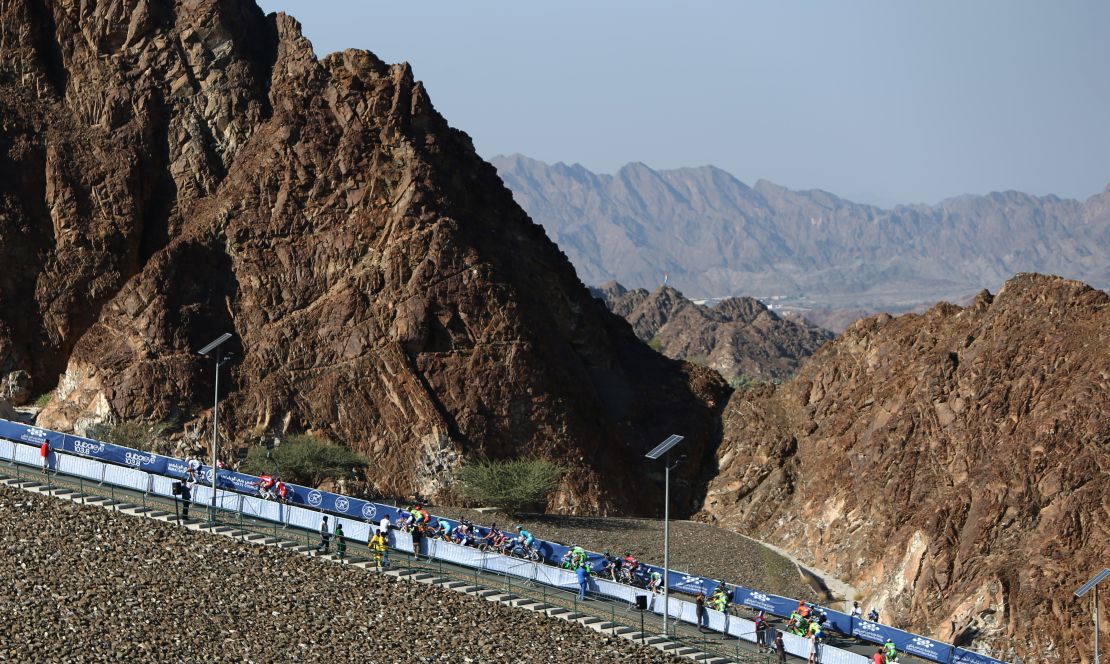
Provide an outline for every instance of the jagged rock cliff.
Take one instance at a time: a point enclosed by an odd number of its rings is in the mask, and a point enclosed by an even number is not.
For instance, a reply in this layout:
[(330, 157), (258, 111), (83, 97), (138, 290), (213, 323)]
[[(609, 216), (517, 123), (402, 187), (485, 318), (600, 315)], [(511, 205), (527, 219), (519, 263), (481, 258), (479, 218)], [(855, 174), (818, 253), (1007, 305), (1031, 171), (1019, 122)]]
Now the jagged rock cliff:
[(638, 337), (671, 358), (686, 360), (715, 369), (733, 384), (784, 380), (792, 377), (801, 365), (820, 345), (834, 337), (832, 333), (811, 324), (801, 317), (782, 317), (754, 298), (728, 298), (711, 307), (693, 303), (674, 288), (662, 286), (650, 293), (644, 289), (627, 290), (617, 282), (610, 282), (592, 291), (614, 312), (629, 321)]
[(861, 588), (894, 624), (1037, 662), (1088, 662), (1091, 624), (1086, 605), (1070, 594), (1110, 557), (1110, 296), (1075, 281), (1027, 274), (1010, 279), (996, 297), (984, 292), (966, 309), (941, 303), (924, 314), (864, 319), (817, 352), (790, 384), (736, 391), (727, 406), (718, 475), (709, 486), (703, 517), (766, 538)]
[(53, 2), (11, 0), (0, 5), (3, 57), (0, 61), (0, 254), (3, 258), (0, 371), (29, 373), (36, 393), (58, 386), (39, 422), (60, 429), (112, 417), (204, 422), (212, 393), (213, 367), (194, 352), (223, 331), (237, 335), (223, 381), (222, 432), (230, 440), (275, 430), (311, 430), (346, 443), (370, 457), (375, 489), (394, 494), (441, 492), (462, 458), (536, 453), (558, 459), (571, 469), (554, 506), (582, 511), (646, 509), (640, 452), (673, 430), (688, 433), (692, 460), (710, 457), (727, 388), (714, 372), (668, 360), (651, 351), (587, 292), (562, 254), (524, 214), (464, 133), (448, 127), (407, 65), (387, 65), (365, 51), (346, 51), (318, 60), (293, 18), (264, 14), (249, 0)]

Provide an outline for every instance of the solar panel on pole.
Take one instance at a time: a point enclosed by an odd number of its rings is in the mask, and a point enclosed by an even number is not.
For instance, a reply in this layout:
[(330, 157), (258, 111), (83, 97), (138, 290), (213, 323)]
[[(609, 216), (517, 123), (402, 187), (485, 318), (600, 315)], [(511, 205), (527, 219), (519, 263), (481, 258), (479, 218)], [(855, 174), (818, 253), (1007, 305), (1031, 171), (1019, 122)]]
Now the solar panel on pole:
[(646, 454), (645, 456), (650, 459), (655, 460), (659, 458), (684, 439), (684, 436), (673, 434)]
[(1076, 597), (1082, 597), (1103, 580), (1110, 576), (1110, 569), (1104, 569), (1077, 590), (1074, 593)]

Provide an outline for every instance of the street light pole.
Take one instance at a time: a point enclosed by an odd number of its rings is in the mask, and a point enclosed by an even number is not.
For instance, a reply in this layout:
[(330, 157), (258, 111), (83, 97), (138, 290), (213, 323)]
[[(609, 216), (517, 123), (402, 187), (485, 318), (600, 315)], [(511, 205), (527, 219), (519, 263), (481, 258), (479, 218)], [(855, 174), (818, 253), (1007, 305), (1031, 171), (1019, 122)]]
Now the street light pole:
[(663, 456), (665, 467), (665, 495), (664, 518), (664, 569), (663, 573), (664, 591), (664, 608), (662, 617), (663, 635), (667, 635), (667, 622), (669, 615), (669, 474), (671, 467), (669, 452), (673, 447), (683, 440), (683, 436), (672, 434), (644, 456), (652, 460), (656, 460)]
[(1094, 653), (1093, 664), (1101, 664), (1099, 636), (1100, 627), (1099, 622), (1099, 609), (1098, 584), (1110, 576), (1110, 567), (1098, 573), (1090, 580), (1078, 589), (1074, 594), (1077, 598), (1081, 598), (1086, 595), (1089, 591), (1093, 590), (1093, 601), (1094, 605), (1093, 609), (1094, 627)]
[(669, 474), (670, 470), (669, 451), (664, 455), (665, 469), (665, 499), (664, 522), (664, 570), (663, 574), (664, 590), (663, 635), (666, 636), (667, 632), (667, 621), (669, 614), (669, 504)]
[(209, 521), (213, 520), (217, 503), (216, 497), (218, 481), (218, 413), (219, 391), (219, 380), (221, 361), (221, 351), (220, 346), (232, 337), (232, 333), (225, 333), (198, 351), (198, 355), (207, 356), (215, 349), (215, 376), (212, 443), (211, 450), (211, 470), (212, 474), (211, 489), (211, 496), (209, 508)]
[(221, 352), (219, 346), (215, 350), (215, 376), (212, 442), (211, 449), (212, 486), (209, 516), (211, 521), (216, 511), (216, 501), (218, 469), (218, 403), (220, 368), (220, 358)]

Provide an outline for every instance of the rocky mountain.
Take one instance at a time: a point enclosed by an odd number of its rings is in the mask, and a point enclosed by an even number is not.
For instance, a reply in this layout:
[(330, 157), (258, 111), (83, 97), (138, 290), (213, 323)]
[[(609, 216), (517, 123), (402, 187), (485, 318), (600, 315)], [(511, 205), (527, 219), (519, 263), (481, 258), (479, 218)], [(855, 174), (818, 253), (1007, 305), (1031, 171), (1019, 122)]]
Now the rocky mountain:
[(1084, 202), (1010, 192), (952, 198), (935, 205), (899, 206), (891, 210), (857, 204), (819, 190), (793, 191), (763, 180), (750, 187), (717, 167), (657, 171), (639, 163), (628, 164), (613, 175), (594, 174), (580, 165), (547, 164), (519, 155), (492, 159), (516, 199), (568, 255), (586, 284), (600, 284), (614, 279), (631, 288), (655, 288), (669, 272), (669, 283), (695, 299), (744, 295), (759, 297), (780, 296), (801, 308), (820, 307), (902, 310), (922, 302), (958, 301), (985, 288), (995, 288), (1016, 272), (1037, 271), (1080, 279), (1099, 287), (1110, 287), (1110, 189)]
[(833, 337), (831, 332), (817, 327), (798, 316), (781, 317), (754, 298), (728, 298), (711, 307), (694, 303), (672, 288), (663, 286), (650, 293), (644, 289), (627, 290), (617, 282), (610, 282), (592, 292), (614, 312), (629, 321), (638, 337), (667, 356), (716, 369), (732, 384), (786, 380), (793, 376), (803, 361), (821, 345)]
[(1090, 607), (1071, 595), (1110, 555), (1110, 295), (1074, 281), (1023, 273), (1007, 282), (996, 296), (983, 291), (966, 309), (943, 303), (920, 315), (880, 316), (858, 322), (836, 340), (823, 346), (788, 384), (735, 391), (726, 408), (718, 474), (711, 481), (702, 517), (768, 539), (863, 590), (889, 623), (988, 649), (1008, 660), (1018, 654), (1028, 662), (1089, 662), (1090, 652)]
[(493, 168), (478, 157), (467, 134), (449, 127), (407, 65), (387, 65), (368, 52), (349, 50), (318, 59), (293, 17), (263, 13), (251, 0), (145, 1), (11, 0), (0, 5), (0, 303), (0, 375), (31, 383), (30, 394), (57, 388), (39, 424), (64, 429), (107, 419), (149, 418), (182, 422), (193, 432), (210, 423), (214, 368), (195, 351), (223, 332), (235, 333), (221, 386), (220, 434), (228, 441), (251, 439), (268, 431), (309, 431), (343, 442), (368, 456), (374, 489), (392, 495), (444, 493), (462, 459), (536, 454), (557, 459), (571, 469), (551, 507), (585, 511), (640, 510), (656, 469), (641, 464), (642, 452), (673, 430), (687, 433), (692, 461), (711, 457), (727, 386), (715, 372), (662, 358), (636, 339), (626, 325), (592, 298), (560, 251), (514, 202)]

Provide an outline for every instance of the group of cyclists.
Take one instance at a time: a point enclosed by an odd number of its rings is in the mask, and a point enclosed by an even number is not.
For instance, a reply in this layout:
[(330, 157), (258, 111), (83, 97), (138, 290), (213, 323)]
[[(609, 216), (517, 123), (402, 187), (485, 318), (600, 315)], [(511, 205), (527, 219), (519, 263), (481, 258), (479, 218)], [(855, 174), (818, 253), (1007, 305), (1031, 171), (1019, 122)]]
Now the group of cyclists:
[(803, 599), (792, 613), (786, 625), (786, 630), (796, 635), (806, 637), (812, 636), (819, 641), (824, 637), (823, 626), (827, 618), (823, 611), (809, 605)]
[(531, 532), (519, 525), (512, 531), (503, 529), (495, 523), (489, 529), (477, 526), (465, 518), (457, 522), (432, 517), (421, 505), (415, 505), (407, 510), (401, 510), (396, 526), (400, 531), (412, 533), (417, 530), (422, 537), (445, 541), (459, 545), (473, 547), (485, 552), (495, 552), (505, 555), (537, 561), (543, 559), (535, 543), (535, 537)]

